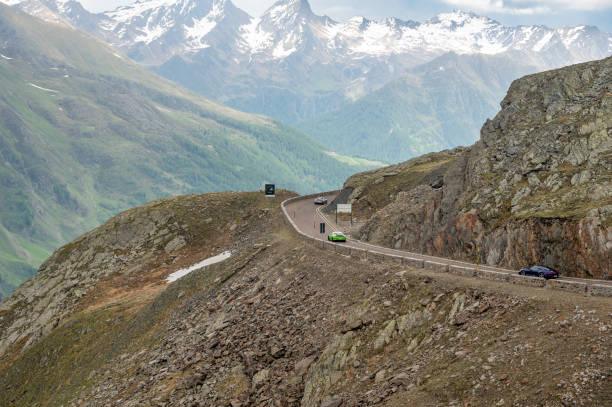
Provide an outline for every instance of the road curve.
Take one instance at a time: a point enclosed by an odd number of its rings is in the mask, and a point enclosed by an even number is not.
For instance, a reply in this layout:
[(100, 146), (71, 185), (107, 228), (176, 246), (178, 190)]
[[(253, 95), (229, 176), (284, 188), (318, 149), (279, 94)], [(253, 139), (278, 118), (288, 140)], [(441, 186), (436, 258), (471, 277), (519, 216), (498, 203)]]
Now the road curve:
[[(323, 196), (330, 202), (338, 195), (338, 191), (291, 199), (283, 203), (283, 209), (286, 215), (297, 230), (301, 233), (317, 240), (326, 242), (328, 233), (343, 230), (322, 212), (323, 206), (313, 204), (314, 196)], [(516, 271), (488, 265), (476, 265), (472, 263), (388, 248), (374, 245), (350, 238), (346, 243), (333, 243), (351, 248), (389, 256), (394, 256), (414, 261), (422, 261), (434, 266), (439, 265), (440, 267), (451, 266), (455, 269), (470, 271), (477, 270), (481, 272), (492, 274), (500, 274), (507, 279), (519, 277), (531, 280), (534, 278), (518, 276)], [(572, 286), (585, 284), (585, 292), (588, 286), (593, 286), (607, 296), (612, 294), (612, 281), (608, 280), (585, 279), (569, 277), (563, 277), (555, 280), (554, 285), (558, 286), (565, 282)], [(319, 223), (326, 223), (326, 234), (319, 234)]]

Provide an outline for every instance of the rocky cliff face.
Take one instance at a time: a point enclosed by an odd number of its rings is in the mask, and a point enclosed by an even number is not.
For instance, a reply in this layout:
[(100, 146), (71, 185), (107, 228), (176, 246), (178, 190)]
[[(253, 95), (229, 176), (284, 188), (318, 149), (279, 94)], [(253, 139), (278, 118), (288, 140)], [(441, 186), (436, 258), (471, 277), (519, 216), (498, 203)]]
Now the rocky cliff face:
[[(552, 266), (566, 275), (611, 278), (612, 254), (612, 58), (525, 77), (513, 83), (501, 105), (500, 113), (482, 127), (480, 141), (470, 148), (429, 156), (431, 169), (422, 168), (422, 159), (348, 179), (345, 187), (353, 190), (351, 197), (357, 208), (369, 219), (361, 230), (361, 238), (394, 247), (461, 259), (475, 260), (478, 252), (486, 263), (516, 268), (536, 263)], [(428, 174), (435, 169), (439, 172), (438, 178), (421, 176), (428, 181), (395, 186), (394, 178), (416, 173)], [(385, 190), (385, 205), (371, 205), (372, 197)]]

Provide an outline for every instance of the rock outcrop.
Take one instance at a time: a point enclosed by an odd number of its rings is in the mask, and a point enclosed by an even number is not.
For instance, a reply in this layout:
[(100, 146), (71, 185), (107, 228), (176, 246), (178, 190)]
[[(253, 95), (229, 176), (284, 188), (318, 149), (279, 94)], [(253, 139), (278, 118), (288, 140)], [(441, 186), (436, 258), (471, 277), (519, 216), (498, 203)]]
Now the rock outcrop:
[[(483, 125), (480, 141), (470, 148), (426, 156), (430, 169), (423, 170), (423, 161), (413, 160), (394, 168), (378, 170), (397, 175), (382, 178), (372, 173), (358, 175), (348, 180), (344, 187), (352, 190), (351, 199), (368, 221), (361, 229), (361, 238), (393, 247), (443, 256), (474, 261), (477, 255), (487, 263), (515, 268), (536, 263), (548, 265), (567, 275), (607, 279), (611, 277), (612, 257), (612, 58), (525, 77), (514, 82), (502, 103), (500, 114)], [(420, 171), (420, 181), (386, 190), (386, 184), (392, 185), (395, 178)], [(381, 189), (386, 205), (367, 210), (380, 194)], [(429, 176), (441, 168), (443, 172), (438, 178)]]
[(258, 215), (256, 203), (261, 193), (220, 193), (216, 194), (182, 196), (155, 201), (143, 206), (121, 213), (104, 224), (56, 251), (40, 268), (38, 273), (22, 285), (8, 298), (0, 304), (0, 356), (14, 344), (24, 349), (38, 342), (77, 310), (83, 308), (83, 301), (88, 299), (101, 283), (107, 282), (106, 290), (115, 293), (125, 290), (134, 290), (133, 279), (140, 288), (148, 284), (162, 284), (164, 276), (181, 265), (179, 254), (183, 255), (191, 250), (197, 250), (196, 259), (200, 260), (232, 244), (231, 238), (240, 224), (245, 224), (250, 217)]

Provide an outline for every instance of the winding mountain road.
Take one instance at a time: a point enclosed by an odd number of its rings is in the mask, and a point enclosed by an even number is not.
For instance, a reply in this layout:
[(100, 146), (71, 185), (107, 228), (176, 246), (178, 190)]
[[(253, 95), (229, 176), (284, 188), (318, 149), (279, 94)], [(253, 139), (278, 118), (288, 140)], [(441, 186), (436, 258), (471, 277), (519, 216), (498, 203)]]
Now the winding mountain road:
[[(321, 211), (325, 206), (314, 205), (312, 195), (288, 201), (283, 204), (286, 216), (302, 234), (320, 241), (327, 241), (327, 234), (333, 231), (342, 231), (341, 227), (336, 224)], [(426, 255), (378, 246), (363, 242), (349, 237), (346, 243), (336, 243), (347, 247), (384, 255), (398, 257), (414, 261), (422, 261), (442, 267), (446, 266), (469, 271), (475, 270), (477, 266), (473, 263)], [(600, 280), (569, 277), (563, 277), (555, 280), (556, 285), (566, 282), (572, 285), (581, 284), (596, 285), (599, 291), (612, 293), (612, 280)], [(515, 278), (531, 279), (534, 277), (526, 277), (518, 276), (516, 271), (488, 265), (481, 265), (477, 267), (479, 271), (494, 274), (501, 274), (501, 280), (505, 276)], [(320, 194), (330, 202), (337, 197), (338, 192)], [(319, 223), (326, 223), (326, 234), (319, 234)]]

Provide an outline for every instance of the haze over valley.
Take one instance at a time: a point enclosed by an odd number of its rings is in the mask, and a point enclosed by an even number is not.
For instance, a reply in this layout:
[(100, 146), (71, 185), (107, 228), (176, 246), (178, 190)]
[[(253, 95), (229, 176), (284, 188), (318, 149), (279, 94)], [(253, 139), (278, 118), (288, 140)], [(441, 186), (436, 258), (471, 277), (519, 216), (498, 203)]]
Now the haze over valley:
[(523, 75), (602, 58), (612, 54), (612, 35), (591, 26), (551, 28), (543, 26), (506, 26), (484, 16), (462, 11), (438, 14), (425, 21), (402, 20), (392, 16), (378, 21), (359, 16), (340, 22), (314, 13), (307, 0), (282, 0), (275, 3), (261, 16), (250, 16), (228, 0), (143, 1), (99, 14), (89, 13), (77, 3), (51, 0), (24, 0), (16, 6), (43, 18), (80, 28), (103, 40), (151, 70), (207, 97), (243, 111), (267, 115), (299, 128), (338, 153), (391, 163), (405, 160), (425, 153), (472, 143), (477, 141), (481, 123), (496, 114), (500, 102), (512, 81)]

